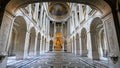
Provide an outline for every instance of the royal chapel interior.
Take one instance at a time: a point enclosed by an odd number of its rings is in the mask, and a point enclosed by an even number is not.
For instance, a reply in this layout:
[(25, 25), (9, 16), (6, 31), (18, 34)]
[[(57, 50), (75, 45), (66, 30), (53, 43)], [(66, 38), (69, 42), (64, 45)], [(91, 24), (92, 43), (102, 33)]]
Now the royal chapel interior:
[(0, 0), (0, 68), (120, 68), (120, 0)]

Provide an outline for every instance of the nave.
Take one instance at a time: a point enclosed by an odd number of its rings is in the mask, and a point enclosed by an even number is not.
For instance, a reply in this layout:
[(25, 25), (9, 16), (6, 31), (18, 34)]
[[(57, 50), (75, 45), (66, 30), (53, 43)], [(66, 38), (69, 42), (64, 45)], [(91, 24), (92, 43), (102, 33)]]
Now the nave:
[(75, 56), (74, 54), (60, 51), (56, 51), (52, 52), (51, 51), (47, 52), (38, 56), (28, 57), (30, 58), (22, 60), (16, 61), (15, 61), (11, 58), (10, 57), (7, 64), (7, 68), (108, 68), (108, 62), (104, 61), (94, 61), (85, 57), (80, 57), (79, 55)]
[[(11, 1), (6, 0), (2, 1), (0, 0), (0, 11), (1, 9), (0, 16), (0, 68), (120, 68), (120, 37), (119, 28), (120, 30), (119, 21), (120, 15), (118, 4), (118, 0), (112, 1), (114, 0), (96, 0), (62, 0), (9, 0)], [(4, 6), (2, 5), (5, 4)]]

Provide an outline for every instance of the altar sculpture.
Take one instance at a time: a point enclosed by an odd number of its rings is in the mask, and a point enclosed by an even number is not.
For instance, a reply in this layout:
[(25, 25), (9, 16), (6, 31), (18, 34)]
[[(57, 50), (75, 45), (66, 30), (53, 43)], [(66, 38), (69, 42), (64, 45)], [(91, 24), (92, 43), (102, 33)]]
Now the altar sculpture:
[(64, 41), (64, 38), (63, 40), (61, 32), (57, 32), (54, 39), (54, 50), (57, 51), (61, 51), (62, 49), (62, 45)]

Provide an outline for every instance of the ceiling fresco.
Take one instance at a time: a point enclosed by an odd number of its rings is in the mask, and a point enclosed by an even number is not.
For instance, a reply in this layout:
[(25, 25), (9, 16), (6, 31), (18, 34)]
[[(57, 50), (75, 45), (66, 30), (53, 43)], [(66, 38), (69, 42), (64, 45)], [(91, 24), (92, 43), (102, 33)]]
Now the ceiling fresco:
[(54, 19), (59, 19), (59, 20), (67, 18), (69, 15), (70, 9), (68, 4), (66, 3), (58, 2), (54, 2), (56, 3), (51, 3), (48, 8), (49, 13), (50, 17), (52, 17)]

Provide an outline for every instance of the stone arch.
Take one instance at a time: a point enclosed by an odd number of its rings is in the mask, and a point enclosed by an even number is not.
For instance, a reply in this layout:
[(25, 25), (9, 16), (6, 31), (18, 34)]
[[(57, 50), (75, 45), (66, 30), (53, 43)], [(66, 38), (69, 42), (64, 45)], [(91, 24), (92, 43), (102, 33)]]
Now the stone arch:
[(29, 44), (28, 51), (28, 55), (34, 55), (35, 51), (34, 53), (35, 49), (35, 43), (36, 31), (34, 27), (33, 26), (30, 30), (30, 35)]
[(41, 35), (42, 34), (38, 33), (37, 42), (37, 49), (36, 50), (38, 56), (40, 53), (40, 47), (41, 39)]
[(82, 49), (81, 47), (82, 51), (81, 49), (82, 55), (83, 57), (87, 57), (87, 52), (88, 54), (87, 47), (87, 32), (85, 28), (82, 28), (81, 33), (81, 45)]
[[(26, 6), (27, 4), (36, 3), (36, 2), (72, 2), (72, 3), (82, 3), (82, 4), (85, 4), (91, 6), (91, 7), (101, 11), (104, 14), (108, 13), (109, 10), (111, 10), (108, 4), (103, 0), (96, 1), (96, 0), (90, 0), (90, 1), (86, 1), (86, 0), (68, 0), (66, 1), (66, 0), (59, 0), (59, 1), (58, 0), (45, 0), (45, 1), (42, 0), (31, 0), (30, 2), (29, 0), (24, 0), (24, 1), (21, 1), (21, 0), (16, 0), (15, 2), (14, 0), (9, 1), (9, 3), (7, 5), (6, 8), (9, 12), (14, 13), (17, 9), (19, 9), (20, 7)], [(108, 11), (105, 10), (108, 9)], [(101, 5), (101, 4), (103, 4)], [(13, 7), (11, 8), (11, 7)], [(104, 7), (105, 6), (105, 7)], [(11, 9), (12, 9), (12, 10)]]
[(99, 40), (100, 36), (99, 38), (99, 32), (102, 27), (100, 26), (104, 23), (102, 21), (99, 17), (95, 17), (97, 18), (94, 18), (90, 26), (91, 40), (91, 44), (92, 48), (91, 46), (92, 50), (92, 55), (93, 59), (97, 60), (101, 58), (99, 56), (99, 52), (98, 48), (100, 44), (99, 45)]
[(8, 55), (11, 56), (16, 56), (16, 58), (17, 60), (25, 58), (24, 57), (24, 51), (25, 53), (24, 46), (25, 48), (24, 44), (25, 46), (25, 41), (27, 29), (27, 27), (25, 19), (21, 16), (17, 16), (14, 21), (12, 30), (10, 36), (11, 34), (10, 39), (11, 39), (10, 42), (8, 49)]
[(49, 45), (49, 51), (53, 51), (53, 40), (50, 40)]
[(77, 32), (76, 37), (76, 54), (79, 55), (80, 53), (80, 43), (79, 38), (79, 34)]

